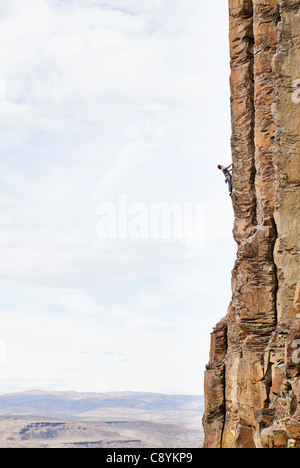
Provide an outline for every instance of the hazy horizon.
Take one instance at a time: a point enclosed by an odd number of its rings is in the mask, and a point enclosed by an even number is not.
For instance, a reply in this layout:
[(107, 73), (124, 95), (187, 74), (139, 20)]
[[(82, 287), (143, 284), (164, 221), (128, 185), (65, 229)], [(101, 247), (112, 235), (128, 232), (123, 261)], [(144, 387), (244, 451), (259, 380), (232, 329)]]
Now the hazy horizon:
[(45, 389), (43, 390), (36, 388), (31, 388), (31, 389), (14, 392), (4, 393), (0, 392), (0, 396), (19, 394), (33, 394), (37, 393), (46, 394), (63, 393), (67, 394), (70, 393), (86, 395), (89, 394), (101, 395), (118, 394), (141, 394), (158, 395), (191, 397), (204, 397), (204, 395), (200, 393), (198, 394), (164, 393), (156, 392), (140, 392), (128, 390), (125, 390), (106, 392), (80, 391), (80, 392), (71, 389), (61, 390), (49, 390)]

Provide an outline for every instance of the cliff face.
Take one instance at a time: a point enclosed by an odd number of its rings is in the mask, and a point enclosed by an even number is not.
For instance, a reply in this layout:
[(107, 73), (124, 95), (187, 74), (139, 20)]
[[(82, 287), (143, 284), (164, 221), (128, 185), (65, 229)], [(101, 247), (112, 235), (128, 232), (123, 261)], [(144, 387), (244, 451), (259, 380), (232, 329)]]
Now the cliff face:
[(238, 246), (237, 258), (232, 274), (232, 299), (227, 315), (212, 332), (210, 358), (205, 375), (205, 414), (203, 420), (206, 448), (237, 448), (300, 447), (300, 280), (299, 258), (300, 232), (300, 0), (229, 0), (231, 69), (232, 150), (233, 170), (233, 206), (235, 217), (233, 234)]

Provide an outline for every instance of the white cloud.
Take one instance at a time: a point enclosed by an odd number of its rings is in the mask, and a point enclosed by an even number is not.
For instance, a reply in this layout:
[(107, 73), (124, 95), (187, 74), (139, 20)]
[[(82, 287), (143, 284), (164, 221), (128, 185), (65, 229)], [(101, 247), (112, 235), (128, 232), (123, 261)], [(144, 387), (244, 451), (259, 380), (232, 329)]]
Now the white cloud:
[[(195, 392), (195, 384), (200, 385), (201, 379), (195, 377), (195, 356), (200, 368), (207, 360), (209, 333), (199, 341), (199, 331), (203, 326), (207, 327), (209, 320), (205, 317), (185, 309), (179, 278), (178, 284), (166, 284), (159, 292), (155, 292), (145, 283), (141, 293), (130, 304), (114, 295), (112, 304), (108, 305), (101, 297), (106, 291), (97, 289), (81, 292), (77, 290), (54, 290), (32, 286), (25, 283), (16, 289), (15, 285), (6, 284), (6, 292), (2, 292), (2, 297), (8, 295), (11, 303), (7, 309), (1, 308), (1, 336), (6, 348), (6, 361), (1, 368), (3, 384), (22, 379), (22, 388), (29, 388), (34, 380), (42, 388), (48, 388), (56, 382), (60, 389), (74, 389), (82, 392), (90, 388), (96, 391), (127, 390), (129, 381), (134, 389), (144, 391), (162, 391), (171, 387), (183, 392)], [(11, 287), (18, 294), (12, 297), (9, 291)], [(189, 297), (191, 301), (191, 289), (189, 285)]]
[[(216, 168), (217, 164), (230, 158), (230, 139), (227, 34), (226, 6), (216, 1), (142, 0), (112, 0), (108, 2), (91, 0), (64, 2), (53, 0), (5, 0), (0, 7), (0, 120), (1, 124), (0, 199), (0, 275), (3, 285), (10, 281), (1, 316), (6, 320), (6, 302), (25, 294), (24, 281), (30, 291), (23, 312), (15, 305), (8, 310), (17, 312), (20, 327), (13, 338), (13, 321), (6, 321), (10, 355), (14, 363), (5, 378), (40, 379), (40, 383), (58, 382), (69, 387), (85, 382), (89, 391), (98, 388), (96, 369), (102, 368), (106, 378), (105, 389), (116, 389), (121, 380), (128, 389), (140, 389), (139, 373), (144, 361), (151, 371), (144, 381), (144, 390), (172, 387), (182, 391), (202, 391), (202, 374), (210, 328), (226, 309), (234, 250), (231, 239), (232, 210), (226, 187)], [(116, 203), (120, 194), (126, 194), (131, 203), (174, 202), (204, 203), (206, 215), (206, 244), (202, 250), (188, 251), (177, 242), (117, 240), (111, 242), (98, 240), (96, 208), (102, 202)], [(167, 283), (156, 291), (146, 284), (146, 278), (163, 278)], [(33, 359), (35, 350), (45, 337), (42, 357)], [(78, 368), (63, 382), (63, 367)], [(42, 361), (47, 358), (49, 352), (49, 372), (42, 370)], [(51, 354), (51, 342), (54, 338), (58, 351)], [(20, 348), (25, 348), (22, 361), (16, 359)], [(81, 341), (77, 336), (83, 325), (86, 332)], [(88, 363), (80, 353), (86, 349), (89, 354)], [(33, 346), (27, 352), (26, 343), (32, 339)], [(200, 369), (196, 381), (193, 372), (196, 367)], [(166, 367), (174, 371), (164, 378)], [(89, 321), (93, 318), (98, 322), (94, 328)], [(114, 300), (105, 299), (109, 291)], [(190, 366), (183, 365), (190, 357)], [(66, 343), (62, 339), (69, 333)], [(34, 305), (38, 295), (38, 307)]]

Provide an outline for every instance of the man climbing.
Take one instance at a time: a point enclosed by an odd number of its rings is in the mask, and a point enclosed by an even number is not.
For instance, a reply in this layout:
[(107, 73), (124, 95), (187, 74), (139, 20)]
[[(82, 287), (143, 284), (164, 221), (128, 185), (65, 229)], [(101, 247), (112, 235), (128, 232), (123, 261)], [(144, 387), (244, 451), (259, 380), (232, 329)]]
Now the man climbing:
[(225, 167), (221, 165), (218, 165), (218, 169), (222, 170), (223, 173), (225, 177), (225, 183), (229, 184), (228, 185), (229, 192), (229, 196), (232, 196), (232, 173), (231, 175), (232, 168), (231, 170), (232, 164), (231, 164), (227, 167)]

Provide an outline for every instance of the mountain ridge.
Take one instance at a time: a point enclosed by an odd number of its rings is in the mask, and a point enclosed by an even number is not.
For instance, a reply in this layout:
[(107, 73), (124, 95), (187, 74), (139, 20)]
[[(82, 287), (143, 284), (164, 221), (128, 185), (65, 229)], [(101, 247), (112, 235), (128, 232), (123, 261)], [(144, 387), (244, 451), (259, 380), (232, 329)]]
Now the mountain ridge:
[(141, 417), (152, 420), (179, 419), (196, 419), (203, 410), (203, 396), (191, 395), (169, 395), (160, 393), (136, 392), (110, 392), (106, 393), (86, 392), (62, 391), (43, 391), (35, 389), (22, 392), (0, 394), (0, 415), (11, 415), (13, 414), (24, 415), (30, 414), (35, 415), (43, 415), (51, 417), (62, 416), (70, 418), (79, 418), (84, 417), (90, 419), (102, 419), (113, 415), (119, 420), (122, 414), (127, 419), (141, 419)]

